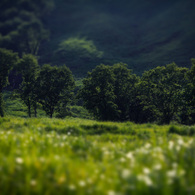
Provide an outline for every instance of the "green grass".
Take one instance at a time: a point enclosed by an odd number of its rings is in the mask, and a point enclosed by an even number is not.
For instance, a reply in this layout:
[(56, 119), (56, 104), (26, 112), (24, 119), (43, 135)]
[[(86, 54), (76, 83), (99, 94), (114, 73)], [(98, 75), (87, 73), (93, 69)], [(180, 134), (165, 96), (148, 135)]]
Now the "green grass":
[[(182, 127), (178, 126), (161, 126), (150, 124), (137, 125), (129, 122), (124, 123), (104, 122), (99, 122), (91, 120), (70, 118), (65, 120), (57, 119), (40, 118), (36, 119), (14, 118), (0, 118), (0, 195), (14, 194), (48, 194), (73, 194), (84, 195), (89, 194), (106, 195), (131, 194), (135, 195), (140, 194), (149, 194), (168, 195), (177, 194), (181, 195), (188, 194), (195, 195), (195, 145), (194, 136), (182, 136), (177, 134), (178, 132), (172, 129), (178, 129)], [(183, 132), (186, 126), (182, 126)]]

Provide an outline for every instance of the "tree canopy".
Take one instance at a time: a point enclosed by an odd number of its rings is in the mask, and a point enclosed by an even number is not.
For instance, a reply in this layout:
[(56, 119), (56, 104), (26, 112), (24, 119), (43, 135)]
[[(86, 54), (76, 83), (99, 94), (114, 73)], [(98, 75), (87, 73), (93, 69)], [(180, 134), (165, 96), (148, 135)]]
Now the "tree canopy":
[(58, 106), (61, 101), (67, 101), (71, 92), (74, 88), (74, 80), (71, 72), (66, 66), (60, 67), (55, 66), (53, 67), (49, 65), (44, 65), (41, 69), (39, 75), (37, 79), (38, 85), (38, 100), (46, 114), (52, 118), (53, 114), (56, 110)]

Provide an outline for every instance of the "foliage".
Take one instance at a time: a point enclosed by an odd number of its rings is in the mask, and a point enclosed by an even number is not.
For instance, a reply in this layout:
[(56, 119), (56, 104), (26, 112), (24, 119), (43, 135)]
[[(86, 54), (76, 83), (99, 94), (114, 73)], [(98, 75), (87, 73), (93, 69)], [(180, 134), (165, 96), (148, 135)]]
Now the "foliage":
[(83, 80), (83, 87), (81, 90), (80, 95), (82, 98), (84, 102), (84, 106), (99, 119), (102, 120), (114, 120), (118, 114), (117, 106), (114, 101), (115, 101), (116, 97), (114, 93), (114, 84), (115, 80), (113, 71), (112, 71), (111, 67), (102, 64), (98, 66), (90, 73), (88, 73), (88, 77)]
[(31, 117), (31, 112), (32, 106), (34, 109), (34, 113), (36, 118), (37, 112), (37, 103), (38, 99), (37, 88), (38, 87), (37, 80), (36, 80), (38, 75), (39, 67), (36, 57), (30, 54), (25, 54), (22, 59), (19, 61), (17, 71), (22, 74), (23, 81), (18, 91), (20, 94), (21, 99), (22, 99), (28, 108), (28, 116)]
[(47, 112), (45, 113), (51, 117), (52, 117), (54, 112), (58, 107), (58, 109), (66, 108), (67, 104), (72, 96), (71, 90), (72, 91), (74, 87), (74, 80), (71, 72), (66, 66), (60, 67), (53, 67), (49, 65), (46, 65), (41, 68), (39, 75), (37, 79), (38, 86), (37, 87), (38, 91), (37, 92), (38, 96), (38, 100), (42, 106), (44, 111)]
[(8, 84), (8, 77), (10, 69), (17, 63), (18, 58), (17, 54), (5, 49), (0, 48), (0, 116), (3, 117), (4, 115), (3, 101), (2, 92), (3, 88)]
[[(118, 119), (117, 120), (123, 121), (128, 120), (132, 120), (133, 118), (131, 112), (135, 111), (133, 108), (135, 104), (136, 96), (136, 83), (138, 83), (139, 78), (135, 75), (131, 73), (133, 72), (129, 69), (128, 70), (127, 64), (121, 63), (119, 63), (112, 66), (115, 79), (114, 88), (114, 93), (116, 97), (115, 101), (114, 101), (119, 111)], [(133, 115), (136, 115), (134, 112)]]
[[(176, 194), (180, 195), (187, 194), (194, 194), (195, 172), (195, 161), (194, 156), (195, 146), (194, 137), (176, 135), (168, 133), (170, 126), (159, 126), (150, 124), (138, 125), (131, 123), (122, 123), (100, 122), (88, 120), (71, 119), (65, 120), (43, 118), (39, 119), (0, 118), (0, 165), (1, 169), (0, 180), (1, 195), (12, 194), (57, 194), (76, 194), (81, 195), (90, 194), (100, 194), (104, 195), (117, 194), (150, 194), (169, 195)], [(94, 133), (104, 129), (101, 136)], [(119, 130), (124, 132), (122, 135)]]
[(141, 92), (140, 93), (141, 104), (144, 104), (144, 109), (150, 113), (150, 120), (154, 121), (158, 119), (163, 123), (170, 123), (174, 116), (179, 110), (183, 102), (184, 95), (185, 89), (187, 83), (186, 76), (185, 76), (188, 70), (187, 68), (180, 68), (174, 63), (164, 66), (155, 68), (148, 71), (145, 71), (141, 78), (140, 87)]
[(1, 39), (1, 46), (8, 48), (10, 48), (15, 51), (19, 52), (20, 56), (24, 53), (30, 53), (34, 55), (37, 55), (41, 43), (48, 38), (49, 33), (46, 29), (43, 24), (43, 18), (48, 15), (48, 12), (50, 12), (53, 6), (53, 1), (51, 0), (47, 1), (43, 0), (38, 1), (26, 0), (28, 1), (19, 0), (16, 2), (9, 0), (1, 1), (0, 6), (0, 17), (1, 15), (0, 29), (2, 34)]
[(95, 58), (99, 58), (102, 56), (102, 52), (98, 51), (96, 47), (93, 42), (93, 41), (86, 40), (85, 38), (78, 38), (72, 37), (68, 39), (63, 41), (59, 44), (59, 48), (58, 51), (63, 53), (64, 56), (68, 58), (72, 58), (72, 61), (74, 57), (79, 58), (89, 58), (87, 59)]

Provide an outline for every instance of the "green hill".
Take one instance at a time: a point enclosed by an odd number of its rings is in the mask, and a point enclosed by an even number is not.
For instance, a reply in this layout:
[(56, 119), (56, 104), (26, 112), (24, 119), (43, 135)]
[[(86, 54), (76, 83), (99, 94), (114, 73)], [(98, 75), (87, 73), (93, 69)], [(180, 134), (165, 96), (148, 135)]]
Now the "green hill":
[[(40, 63), (50, 63), (54, 65), (60, 65), (65, 64), (78, 76), (84, 76), (90, 70), (100, 63), (111, 64), (121, 61), (128, 64), (135, 72), (139, 74), (148, 69), (175, 61), (179, 66), (190, 66), (190, 58), (195, 57), (195, 29), (194, 25), (195, 11), (195, 4), (194, 0), (166, 0), (162, 1), (146, 0), (120, 0), (77, 0), (73, 1), (69, 0), (64, 1), (60, 0), (50, 1), (34, 1), (28, 0), (31, 9), (25, 5), (21, 4), (18, 9), (23, 11), (27, 10), (42, 22), (44, 28), (50, 34), (49, 38), (42, 36), (40, 48), (38, 54)], [(9, 32), (9, 27), (5, 29), (1, 27), (7, 22), (5, 15), (1, 22), (0, 29), (3, 39)], [(3, 42), (0, 42), (1, 46), (12, 48), (18, 50), (12, 38), (11, 44), (7, 45)], [(39, 32), (43, 34), (46, 32), (39, 26)], [(19, 5), (7, 4), (8, 8)], [(36, 7), (42, 7), (46, 8), (42, 11)], [(17, 25), (18, 20), (12, 20), (15, 25)], [(24, 37), (20, 38), (22, 43)], [(68, 41), (69, 45), (63, 43), (67, 43)]]

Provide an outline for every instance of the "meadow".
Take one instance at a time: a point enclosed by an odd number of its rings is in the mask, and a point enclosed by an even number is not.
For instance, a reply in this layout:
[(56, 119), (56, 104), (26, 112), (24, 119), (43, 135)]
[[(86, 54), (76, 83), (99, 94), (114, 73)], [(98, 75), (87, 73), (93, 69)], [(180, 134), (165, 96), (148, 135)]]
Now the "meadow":
[(65, 119), (31, 118), (33, 119), (12, 117), (0, 118), (0, 195), (36, 194), (46, 195), (57, 194), (64, 194), (68, 195), (72, 194), (83, 195), (89, 194), (98, 195), (137, 195), (141, 194), (148, 195), (154, 194), (163, 195), (171, 195), (175, 194), (182, 195), (195, 195), (195, 126), (190, 126), (172, 125), (160, 126), (153, 124), (147, 124), (139, 125), (129, 122), (120, 123), (114, 122), (98, 122), (93, 120), (69, 118)]

